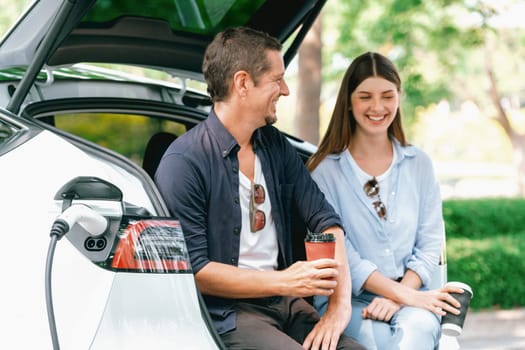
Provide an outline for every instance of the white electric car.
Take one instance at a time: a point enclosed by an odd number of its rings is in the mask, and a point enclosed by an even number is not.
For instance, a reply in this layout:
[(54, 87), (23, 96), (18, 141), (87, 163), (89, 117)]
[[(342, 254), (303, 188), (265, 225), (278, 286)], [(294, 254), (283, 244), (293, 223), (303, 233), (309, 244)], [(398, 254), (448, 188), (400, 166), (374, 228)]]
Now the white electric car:
[[(291, 60), (304, 36), (326, 0), (154, 0), (36, 0), (2, 40), (0, 46), (0, 215), (1, 252), (0, 349), (224, 349), (213, 328), (195, 283), (181, 230), (175, 218), (171, 218), (151, 176), (167, 144), (205, 118), (210, 107), (209, 98), (202, 91), (201, 63), (205, 47), (216, 33), (229, 26), (245, 25), (268, 32), (286, 44), (285, 63)], [(312, 152), (313, 147), (290, 136), (290, 140), (305, 158)]]

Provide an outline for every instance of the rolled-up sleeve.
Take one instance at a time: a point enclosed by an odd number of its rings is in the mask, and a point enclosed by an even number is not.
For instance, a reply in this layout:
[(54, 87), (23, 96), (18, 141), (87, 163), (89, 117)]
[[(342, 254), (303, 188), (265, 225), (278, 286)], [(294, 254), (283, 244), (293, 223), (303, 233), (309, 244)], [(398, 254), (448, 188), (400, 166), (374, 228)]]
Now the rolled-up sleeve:
[(368, 278), (372, 273), (378, 269), (376, 265), (370, 261), (362, 259), (359, 254), (352, 245), (348, 237), (345, 241), (348, 260), (352, 279), (352, 291), (355, 296), (360, 295), (364, 290), (364, 284)]

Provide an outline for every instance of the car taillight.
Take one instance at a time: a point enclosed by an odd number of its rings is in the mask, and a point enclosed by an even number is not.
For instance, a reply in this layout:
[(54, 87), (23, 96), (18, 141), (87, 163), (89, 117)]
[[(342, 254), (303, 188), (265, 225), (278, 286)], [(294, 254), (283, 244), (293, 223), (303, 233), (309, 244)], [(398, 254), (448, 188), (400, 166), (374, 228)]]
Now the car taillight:
[(191, 272), (188, 253), (184, 240), (182, 230), (178, 221), (166, 219), (146, 219), (144, 220), (130, 221), (128, 225), (122, 230), (111, 262), (111, 268), (116, 270), (148, 272), (162, 273), (177, 272)]

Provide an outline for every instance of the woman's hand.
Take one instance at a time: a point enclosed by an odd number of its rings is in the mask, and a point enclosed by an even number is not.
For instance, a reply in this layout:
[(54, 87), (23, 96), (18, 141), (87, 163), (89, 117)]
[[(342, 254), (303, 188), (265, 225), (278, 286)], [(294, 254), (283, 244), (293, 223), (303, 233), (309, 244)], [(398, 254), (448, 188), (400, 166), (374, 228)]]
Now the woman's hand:
[(461, 304), (448, 293), (461, 293), (465, 292), (461, 288), (450, 286), (445, 287), (428, 291), (415, 291), (414, 295), (405, 303), (408, 305), (423, 308), (433, 312), (438, 315), (443, 316), (448, 312), (459, 316)]
[(399, 304), (389, 299), (384, 298), (380, 297), (375, 297), (369, 305), (362, 310), (362, 315), (363, 319), (370, 319), (380, 321), (389, 322), (393, 316), (401, 307)]

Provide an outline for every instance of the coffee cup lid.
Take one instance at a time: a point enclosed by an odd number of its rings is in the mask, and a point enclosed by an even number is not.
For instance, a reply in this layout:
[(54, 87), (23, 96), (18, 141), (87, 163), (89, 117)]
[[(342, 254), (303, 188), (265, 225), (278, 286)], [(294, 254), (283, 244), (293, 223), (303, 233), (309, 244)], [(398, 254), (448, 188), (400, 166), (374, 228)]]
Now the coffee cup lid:
[(305, 241), (310, 242), (334, 242), (335, 240), (335, 235), (332, 233), (312, 233), (308, 232), (305, 238)]
[(473, 297), (473, 292), (470, 286), (465, 283), (457, 281), (454, 281), (446, 283), (447, 286), (451, 286), (458, 287), (471, 294), (471, 297)]

